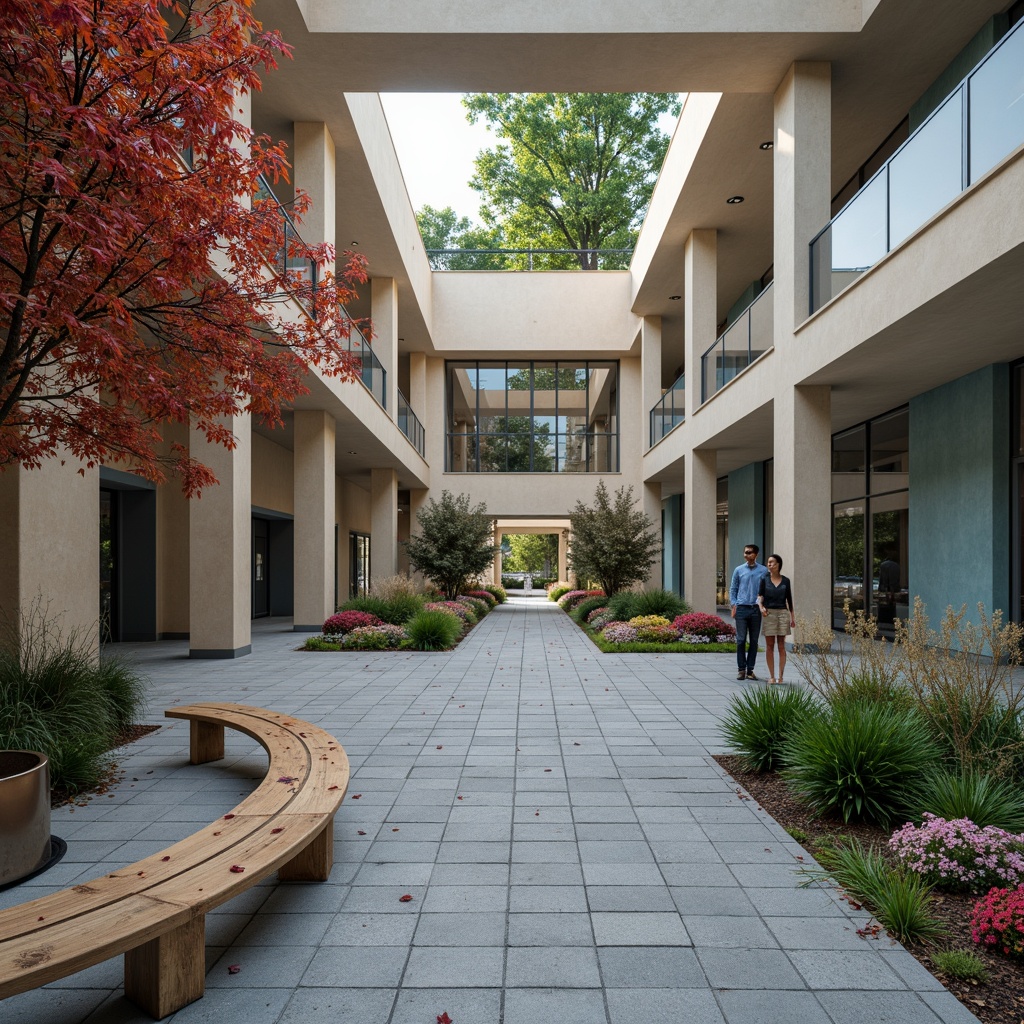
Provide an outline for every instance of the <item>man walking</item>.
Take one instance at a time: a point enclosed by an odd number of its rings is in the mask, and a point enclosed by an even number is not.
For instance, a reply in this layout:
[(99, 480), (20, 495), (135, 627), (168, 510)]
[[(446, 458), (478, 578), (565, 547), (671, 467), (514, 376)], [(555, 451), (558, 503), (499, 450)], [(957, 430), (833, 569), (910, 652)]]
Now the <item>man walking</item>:
[(730, 587), (730, 603), (736, 629), (738, 680), (757, 680), (754, 670), (761, 627), (761, 614), (757, 601), (761, 581), (768, 571), (765, 566), (757, 562), (759, 547), (755, 544), (747, 544), (744, 548), (744, 562), (733, 571)]

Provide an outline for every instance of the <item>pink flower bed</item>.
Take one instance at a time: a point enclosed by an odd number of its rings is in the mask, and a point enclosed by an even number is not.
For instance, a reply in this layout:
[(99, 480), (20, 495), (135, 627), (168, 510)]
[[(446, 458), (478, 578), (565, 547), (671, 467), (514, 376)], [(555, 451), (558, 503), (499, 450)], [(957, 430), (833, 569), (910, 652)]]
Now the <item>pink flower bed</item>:
[(570, 591), (559, 598), (557, 602), (560, 608), (566, 611), (570, 611), (583, 601), (591, 597), (601, 596), (605, 596), (603, 590), (576, 590)]
[(1024, 884), (1015, 889), (993, 888), (974, 905), (971, 917), (972, 937), (976, 943), (992, 946), (998, 946), (1005, 955), (1015, 957), (1024, 957)]
[(359, 611), (351, 610), (338, 613), (329, 617), (324, 623), (322, 629), (323, 634), (330, 636), (347, 633), (357, 628), (377, 625), (383, 622), (380, 618), (370, 613)]
[(727, 642), (735, 637), (735, 628), (719, 616), (700, 612), (692, 612), (675, 617), (673, 624), (678, 633), (685, 634), (687, 638), (694, 636), (707, 636), (712, 642)]
[(605, 640), (612, 643), (623, 643), (636, 642), (638, 639), (638, 632), (636, 628), (625, 622), (610, 622), (603, 630), (602, 634)]

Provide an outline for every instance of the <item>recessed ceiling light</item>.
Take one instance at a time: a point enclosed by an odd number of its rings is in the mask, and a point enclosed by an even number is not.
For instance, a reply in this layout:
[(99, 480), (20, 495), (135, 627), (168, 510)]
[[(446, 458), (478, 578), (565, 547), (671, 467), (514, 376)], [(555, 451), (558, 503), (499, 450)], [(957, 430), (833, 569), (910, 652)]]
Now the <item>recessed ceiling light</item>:
[(350, 450), (349, 449), (348, 454), (353, 455), (358, 455), (358, 452)]
[(672, 301), (676, 301), (681, 300), (682, 296), (677, 294), (678, 295), (673, 295), (669, 296), (669, 300)]
[(351, 242), (350, 240), (350, 245), (359, 245), (359, 242), (356, 240), (352, 240)]
[(759, 145), (759, 149), (763, 151), (773, 150), (774, 145), (773, 141), (769, 140), (763, 142)]
[(744, 202), (744, 197), (737, 195), (731, 197), (726, 200), (727, 204), (734, 205), (740, 204)]

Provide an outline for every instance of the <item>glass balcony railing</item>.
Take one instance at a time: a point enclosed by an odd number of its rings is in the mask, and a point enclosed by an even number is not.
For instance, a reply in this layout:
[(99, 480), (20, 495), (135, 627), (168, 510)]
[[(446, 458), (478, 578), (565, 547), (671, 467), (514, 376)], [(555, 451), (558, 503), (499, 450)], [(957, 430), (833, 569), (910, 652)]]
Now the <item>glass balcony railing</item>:
[(774, 290), (770, 283), (752, 302), (701, 357), (701, 401), (705, 402), (726, 384), (773, 345)]
[(425, 452), (425, 439), (424, 428), (400, 388), (397, 395), (397, 422), (399, 427), (414, 446), (422, 457)]
[(360, 381), (367, 389), (382, 408), (386, 409), (386, 371), (376, 354), (363, 334), (347, 311), (342, 306), (342, 312), (349, 325), (349, 334), (343, 345), (355, 358), (355, 362)]
[(268, 200), (274, 204), (280, 217), (280, 234), (277, 239), (277, 254), (274, 266), (276, 271), (289, 283), (289, 290), (300, 292), (311, 290), (315, 291), (317, 286), (317, 266), (315, 260), (303, 255), (305, 246), (294, 224), (282, 203), (278, 200), (266, 179), (260, 174), (259, 187), (253, 200)]
[(810, 312), (814, 312), (835, 296), (1010, 153), (1024, 142), (1024, 21), (1010, 31), (810, 243), (811, 283)]
[(649, 446), (652, 447), (685, 420), (685, 374), (681, 374), (650, 411), (650, 437)]

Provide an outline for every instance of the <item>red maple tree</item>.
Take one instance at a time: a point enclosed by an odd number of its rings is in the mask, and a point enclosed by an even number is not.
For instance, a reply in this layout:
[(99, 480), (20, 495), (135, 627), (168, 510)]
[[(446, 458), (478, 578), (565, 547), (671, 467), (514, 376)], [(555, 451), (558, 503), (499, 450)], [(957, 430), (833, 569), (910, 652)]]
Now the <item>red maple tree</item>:
[[(0, 467), (38, 467), (44, 458), (69, 455), (87, 465), (120, 462), (153, 481), (176, 471), (190, 496), (215, 481), (212, 472), (184, 447), (163, 445), (160, 424), (189, 423), (213, 442), (234, 446), (224, 417), (244, 411), (278, 424), (285, 404), (306, 390), (303, 377), (310, 365), (345, 380), (356, 376), (347, 340), (352, 326), (342, 306), (366, 278), (364, 258), (347, 252), (337, 280), (322, 268), (335, 257), (329, 246), (306, 247), (266, 187), (287, 174), (283, 148), (240, 123), (240, 98), (259, 89), (259, 74), (289, 51), (277, 34), (264, 31), (245, 0), (4, 0), (0, 7)], [(307, 203), (299, 194), (292, 209), (300, 217)]]

